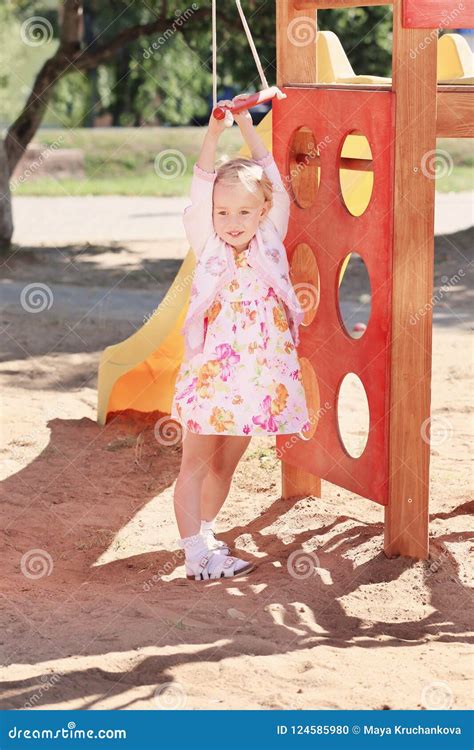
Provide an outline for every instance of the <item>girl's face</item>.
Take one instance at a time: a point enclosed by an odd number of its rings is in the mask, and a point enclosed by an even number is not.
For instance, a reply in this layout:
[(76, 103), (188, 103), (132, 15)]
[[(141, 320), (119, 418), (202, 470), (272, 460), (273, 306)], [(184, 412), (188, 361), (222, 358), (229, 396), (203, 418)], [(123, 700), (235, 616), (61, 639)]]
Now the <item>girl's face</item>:
[(238, 251), (246, 249), (250, 241), (254, 237), (261, 220), (268, 212), (269, 204), (265, 200), (263, 190), (259, 189), (254, 192), (248, 191), (242, 183), (231, 184), (218, 182), (214, 187), (213, 202), (213, 221), (215, 230), (219, 237), (232, 246)]

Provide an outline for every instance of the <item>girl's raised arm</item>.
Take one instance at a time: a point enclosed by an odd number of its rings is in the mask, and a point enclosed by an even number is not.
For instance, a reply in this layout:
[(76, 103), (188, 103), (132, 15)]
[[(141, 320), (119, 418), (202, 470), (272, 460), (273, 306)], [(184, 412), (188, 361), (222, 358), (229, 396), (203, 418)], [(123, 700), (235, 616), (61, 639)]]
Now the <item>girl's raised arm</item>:
[(260, 163), (273, 185), (273, 204), (267, 216), (273, 223), (282, 240), (286, 237), (289, 219), (291, 201), (272, 155), (268, 150), (257, 132), (254, 128), (252, 118), (249, 112), (244, 112), (239, 114), (235, 114), (234, 117), (242, 133), (243, 137), (250, 149), (254, 160)]
[[(184, 209), (183, 222), (187, 238), (196, 256), (200, 255), (208, 239), (214, 233), (213, 220), (213, 189), (216, 176), (215, 167), (216, 154), (219, 137), (226, 127), (225, 121), (220, 121), (211, 116), (209, 124), (196, 165), (194, 167), (190, 195), (191, 204)], [(219, 105), (231, 104), (227, 101), (221, 101)]]

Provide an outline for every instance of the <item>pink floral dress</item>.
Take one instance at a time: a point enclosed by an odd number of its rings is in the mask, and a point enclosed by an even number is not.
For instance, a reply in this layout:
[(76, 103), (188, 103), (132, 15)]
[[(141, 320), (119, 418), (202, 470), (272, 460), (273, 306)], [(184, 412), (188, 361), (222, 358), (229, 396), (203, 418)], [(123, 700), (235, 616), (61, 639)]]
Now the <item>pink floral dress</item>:
[(309, 418), (299, 362), (288, 324), (283, 304), (272, 288), (266, 285), (247, 261), (248, 249), (240, 252), (234, 251), (237, 276), (220, 290), (212, 304), (204, 313), (206, 320), (204, 350), (193, 357), (182, 362), (177, 377), (170, 415), (191, 432), (205, 434), (244, 435), (293, 434), (309, 428)]

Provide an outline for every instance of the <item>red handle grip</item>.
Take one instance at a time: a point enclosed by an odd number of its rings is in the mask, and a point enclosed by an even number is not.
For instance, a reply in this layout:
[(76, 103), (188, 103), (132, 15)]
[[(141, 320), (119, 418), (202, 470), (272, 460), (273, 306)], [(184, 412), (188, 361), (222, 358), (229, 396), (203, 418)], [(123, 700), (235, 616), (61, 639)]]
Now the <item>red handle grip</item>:
[(247, 110), (258, 104), (269, 101), (277, 96), (280, 98), (286, 98), (275, 86), (249, 95), (248, 97), (235, 101), (232, 107), (216, 107), (213, 111), (213, 116), (217, 119), (222, 121), (225, 117), (226, 111), (229, 111), (234, 114)]

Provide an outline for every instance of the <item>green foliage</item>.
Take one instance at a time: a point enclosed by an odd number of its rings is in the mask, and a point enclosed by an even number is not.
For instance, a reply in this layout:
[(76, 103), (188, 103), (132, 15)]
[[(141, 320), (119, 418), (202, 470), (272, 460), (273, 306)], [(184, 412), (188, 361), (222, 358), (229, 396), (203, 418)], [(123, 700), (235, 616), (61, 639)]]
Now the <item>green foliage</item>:
[[(168, 27), (165, 32), (141, 38), (128, 44), (93, 73), (83, 75), (72, 70), (56, 85), (52, 102), (43, 122), (71, 126), (93, 123), (92, 115), (111, 113), (114, 126), (133, 126), (148, 124), (187, 124), (204, 117), (208, 108), (212, 89), (210, 49), (211, 43), (210, 15), (200, 18), (190, 2), (153, 0), (131, 3), (127, 0), (84, 0), (85, 46), (108, 43), (123, 29), (157, 20), (167, 5)], [(0, 6), (2, 26), (7, 30), (0, 54), (1, 71), (0, 88), (5, 95), (5, 112), (1, 117), (6, 122), (20, 111), (35, 75), (43, 63), (56, 49), (58, 30), (58, 0), (12, 0)], [(319, 28), (332, 30), (339, 35), (356, 73), (390, 75), (391, 13), (388, 7), (359, 8), (320, 11), (318, 15)], [(233, 0), (219, 0), (218, 63), (220, 88), (231, 86), (237, 91), (250, 91), (260, 86), (254, 62)], [(275, 22), (275, 0), (246, 0), (243, 4), (270, 83), (276, 79)], [(34, 15), (46, 18), (53, 25), (54, 39), (46, 45), (31, 47), (22, 44), (19, 35), (20, 24)], [(9, 71), (12, 59), (24, 82), (22, 89)], [(200, 10), (211, 7), (207, 1), (194, 3)]]
[(318, 12), (318, 25), (321, 30), (329, 30), (335, 32), (339, 37), (353, 67), (356, 74), (379, 75), (384, 76), (391, 75), (392, 27), (392, 11), (390, 6), (378, 6), (373, 7), (361, 7), (333, 10), (323, 10)]

